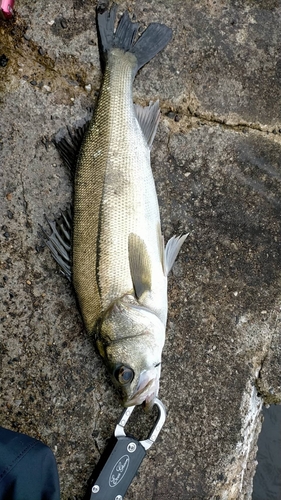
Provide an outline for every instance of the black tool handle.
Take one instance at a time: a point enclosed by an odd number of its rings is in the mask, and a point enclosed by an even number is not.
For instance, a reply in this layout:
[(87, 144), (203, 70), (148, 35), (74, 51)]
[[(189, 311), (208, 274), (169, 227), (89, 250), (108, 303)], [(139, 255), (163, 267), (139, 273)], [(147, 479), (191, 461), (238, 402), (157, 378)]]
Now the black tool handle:
[(138, 440), (126, 435), (126, 436), (113, 437), (111, 442), (98, 463), (91, 480), (91, 487), (90, 500), (123, 500), (125, 494), (128, 488), (136, 474), (141, 463), (146, 453), (145, 449)]

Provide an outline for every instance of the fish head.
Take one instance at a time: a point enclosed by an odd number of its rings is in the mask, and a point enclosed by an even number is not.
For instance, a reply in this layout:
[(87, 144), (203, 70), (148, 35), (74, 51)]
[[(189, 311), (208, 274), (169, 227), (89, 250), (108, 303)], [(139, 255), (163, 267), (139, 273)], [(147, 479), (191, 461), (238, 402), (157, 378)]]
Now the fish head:
[(121, 299), (107, 312), (101, 323), (97, 343), (99, 350), (107, 365), (115, 385), (121, 390), (124, 406), (139, 405), (144, 403), (146, 409), (150, 409), (154, 403), (154, 399), (158, 395), (161, 366), (161, 357), (165, 339), (165, 326), (155, 314), (132, 300), (131, 303)]

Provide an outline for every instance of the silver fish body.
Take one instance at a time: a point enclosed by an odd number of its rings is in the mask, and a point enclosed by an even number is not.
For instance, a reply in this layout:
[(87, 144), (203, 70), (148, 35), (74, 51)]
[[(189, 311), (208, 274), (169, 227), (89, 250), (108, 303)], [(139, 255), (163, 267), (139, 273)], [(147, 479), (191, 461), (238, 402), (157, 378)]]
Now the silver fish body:
[(108, 56), (108, 63), (97, 109), (81, 151), (78, 163), (75, 184), (73, 242), (73, 281), (87, 329), (92, 332), (98, 319), (117, 299), (134, 294), (134, 290), (130, 266), (129, 250), (136, 253), (130, 258), (145, 259), (147, 278), (151, 283), (143, 299), (143, 305), (156, 313), (165, 325), (167, 313), (167, 279), (163, 267), (163, 244), (161, 235), (159, 210), (155, 186), (150, 164), (150, 149), (139, 124), (132, 98), (132, 85), (137, 64), (136, 58), (133, 54), (113, 48)]
[[(157, 127), (160, 114), (158, 101), (144, 108), (133, 104), (132, 88), (135, 75), (140, 68), (166, 46), (171, 37), (171, 30), (164, 25), (152, 23), (134, 43), (138, 25), (131, 22), (126, 12), (122, 17), (114, 33), (115, 9), (98, 16), (101, 48), (106, 60), (104, 78), (96, 110), (80, 150), (75, 174), (72, 240), (72, 279), (87, 332), (95, 335), (97, 346), (116, 384), (122, 391), (124, 406), (144, 403), (149, 407), (158, 393), (162, 350), (164, 345), (167, 314), (167, 276), (186, 237), (172, 237), (164, 248), (157, 197), (150, 162), (150, 150)], [(63, 249), (56, 233), (50, 239), (49, 245), (57, 261), (61, 264)], [(70, 268), (64, 267), (64, 272), (70, 276)]]

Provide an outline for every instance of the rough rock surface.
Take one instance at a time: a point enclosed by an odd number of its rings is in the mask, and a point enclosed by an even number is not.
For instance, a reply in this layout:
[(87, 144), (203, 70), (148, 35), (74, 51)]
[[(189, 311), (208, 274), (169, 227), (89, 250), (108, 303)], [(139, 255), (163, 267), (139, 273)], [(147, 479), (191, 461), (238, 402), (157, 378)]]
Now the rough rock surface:
[[(174, 38), (165, 51), (141, 71), (135, 82), (135, 100), (141, 104), (159, 98), (163, 114), (152, 155), (165, 239), (187, 230), (190, 234), (169, 279), (169, 317), (164, 354), (160, 396), (168, 409), (167, 421), (156, 445), (152, 447), (127, 495), (127, 499), (250, 499), (262, 402), (281, 402), (280, 371), (281, 168), (280, 164), (281, 150), (281, 7), (278, 1), (155, 0), (138, 2), (120, 1), (120, 12), (127, 7), (144, 26), (151, 21), (165, 22), (174, 29)], [(63, 277), (43, 243), (37, 227), (44, 222), (44, 215), (58, 214), (71, 200), (71, 182), (50, 140), (57, 131), (82, 119), (96, 99), (101, 79), (95, 25), (95, 3), (89, 0), (39, 1), (18, 0), (13, 22), (0, 21), (1, 163), (1, 326), (0, 349), (1, 377), (1, 424), (41, 439), (54, 449), (59, 467), (63, 500), (82, 498), (86, 482), (100, 455), (120, 413), (119, 401), (90, 339), (84, 331), (71, 287)], [(136, 435), (149, 423), (140, 413), (133, 428)]]

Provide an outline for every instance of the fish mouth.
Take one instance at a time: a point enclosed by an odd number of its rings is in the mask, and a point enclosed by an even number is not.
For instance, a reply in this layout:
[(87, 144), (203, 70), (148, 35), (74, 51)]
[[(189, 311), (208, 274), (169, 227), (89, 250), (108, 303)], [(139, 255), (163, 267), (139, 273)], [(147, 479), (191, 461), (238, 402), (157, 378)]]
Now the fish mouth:
[(140, 375), (140, 379), (137, 390), (133, 397), (124, 402), (125, 407), (136, 405), (140, 405), (145, 402), (145, 409), (149, 409), (153, 407), (154, 401), (158, 394), (159, 386), (159, 377), (154, 371), (154, 377), (151, 376), (151, 373), (146, 372)]

